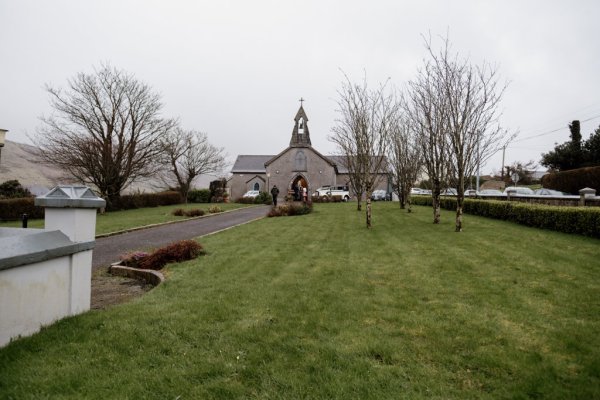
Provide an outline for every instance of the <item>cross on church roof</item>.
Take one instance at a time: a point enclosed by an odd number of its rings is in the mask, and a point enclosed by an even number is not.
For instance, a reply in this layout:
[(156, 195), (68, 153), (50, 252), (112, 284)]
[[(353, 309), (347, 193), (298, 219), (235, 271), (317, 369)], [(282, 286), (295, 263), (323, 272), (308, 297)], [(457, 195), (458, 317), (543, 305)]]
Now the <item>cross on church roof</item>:
[(301, 99), (299, 100), (301, 104), (302, 107), (303, 100), (304, 101), (306, 100), (301, 97)]

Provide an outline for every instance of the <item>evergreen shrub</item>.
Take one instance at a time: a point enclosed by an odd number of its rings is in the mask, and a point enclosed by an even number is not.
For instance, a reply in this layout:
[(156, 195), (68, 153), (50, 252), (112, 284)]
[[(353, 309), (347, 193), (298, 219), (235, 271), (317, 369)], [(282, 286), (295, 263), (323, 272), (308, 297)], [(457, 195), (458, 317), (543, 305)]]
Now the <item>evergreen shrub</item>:
[(566, 171), (545, 174), (542, 178), (541, 182), (543, 187), (555, 190), (557, 190), (577, 195), (579, 194), (579, 190), (588, 187), (595, 189), (600, 193), (600, 166), (575, 169)]
[(261, 191), (260, 193), (259, 191), (259, 195), (254, 198), (254, 204), (263, 204), (268, 205), (272, 204), (273, 200), (272, 196), (270, 193)]
[(189, 191), (187, 197), (188, 202), (191, 203), (210, 203), (211, 193), (210, 189), (195, 189)]

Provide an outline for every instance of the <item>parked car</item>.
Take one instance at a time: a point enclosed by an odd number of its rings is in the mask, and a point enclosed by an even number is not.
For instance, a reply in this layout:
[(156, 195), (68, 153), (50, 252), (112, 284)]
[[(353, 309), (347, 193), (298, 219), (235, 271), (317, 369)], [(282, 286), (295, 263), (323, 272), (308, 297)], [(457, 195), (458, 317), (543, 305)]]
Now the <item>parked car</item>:
[(249, 190), (251, 191), (247, 191), (242, 197), (247, 198), (254, 198), (258, 196), (259, 195), (259, 191), (257, 190)]
[(563, 192), (555, 190), (543, 188), (535, 190), (534, 194), (536, 195), (549, 196), (563, 196), (565, 195)]
[(386, 191), (384, 190), (374, 190), (371, 196), (371, 200), (376, 201), (387, 201), (390, 197)]
[(477, 195), (477, 191), (474, 189), (468, 189), (464, 192), (464, 196), (475, 196)]
[(322, 196), (326, 195), (327, 192), (331, 190), (331, 186), (323, 186), (318, 188), (317, 188), (313, 194), (315, 196)]
[(527, 187), (520, 187), (516, 186), (518, 187), (508, 187), (506, 188), (504, 193), (506, 194), (510, 193), (512, 195), (534, 195), (534, 191), (531, 189)]
[(444, 190), (439, 194), (443, 195), (450, 196), (457, 196), (457, 189), (453, 188), (448, 188)]
[(330, 196), (341, 196), (342, 200), (347, 202), (350, 198), (349, 186), (331, 186), (328, 191), (326, 191), (325, 195)]
[(483, 189), (485, 190), (480, 190), (478, 193), (478, 195), (485, 196), (502, 196), (506, 195), (501, 191), (496, 189)]
[(411, 188), (411, 195), (414, 195), (425, 194), (424, 191), (424, 189), (418, 188)]

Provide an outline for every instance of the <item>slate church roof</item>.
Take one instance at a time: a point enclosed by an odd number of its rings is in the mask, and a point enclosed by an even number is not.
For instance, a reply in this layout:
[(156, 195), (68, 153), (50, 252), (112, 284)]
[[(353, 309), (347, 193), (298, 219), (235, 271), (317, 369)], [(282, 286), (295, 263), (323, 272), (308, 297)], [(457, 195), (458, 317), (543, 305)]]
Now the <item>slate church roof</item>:
[(344, 174), (348, 173), (348, 169), (344, 165), (342, 156), (327, 156), (323, 155), (313, 148), (311, 144), (310, 135), (308, 127), (308, 118), (302, 106), (303, 99), (301, 99), (301, 105), (294, 119), (294, 126), (289, 146), (277, 155), (238, 155), (230, 173), (236, 174), (245, 173), (266, 173), (266, 169), (265, 165), (273, 161), (291, 149), (301, 147), (308, 148), (322, 158), (330, 163), (336, 170), (337, 174)]
[(233, 173), (265, 173), (265, 163), (274, 157), (274, 155), (238, 155), (238, 156), (231, 171)]

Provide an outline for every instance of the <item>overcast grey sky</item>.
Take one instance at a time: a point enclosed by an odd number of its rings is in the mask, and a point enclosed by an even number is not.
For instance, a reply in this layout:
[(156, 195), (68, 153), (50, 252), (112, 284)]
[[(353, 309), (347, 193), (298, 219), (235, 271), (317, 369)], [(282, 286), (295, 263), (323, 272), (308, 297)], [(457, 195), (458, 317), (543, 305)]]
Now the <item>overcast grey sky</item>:
[[(537, 138), (515, 142), (506, 152), (506, 163), (540, 159), (540, 154), (569, 139), (567, 124), (574, 119), (581, 119), (584, 139), (600, 124), (600, 1), (506, 1), (324, 1), (241, 1), (27, 0), (0, 0), (2, 28), (0, 35), (0, 128), (9, 129), (8, 140), (28, 143), (27, 134), (33, 134), (39, 125), (38, 116), (49, 113), (45, 83), (64, 88), (67, 79), (80, 71), (91, 72), (104, 61), (132, 73), (162, 94), (165, 116), (179, 117), (184, 128), (205, 131), (212, 143), (225, 148), (232, 162), (237, 154), (277, 154), (288, 145), (299, 98), (304, 96), (313, 146), (322, 153), (331, 154), (336, 148), (326, 139), (336, 119), (335, 101), (343, 70), (354, 80), (361, 80), (365, 71), (371, 85), (388, 79), (401, 88), (413, 76), (426, 55), (421, 34), (444, 35), (448, 30), (454, 49), (477, 64), (485, 60), (498, 64), (501, 77), (511, 82), (503, 100), (503, 126), (520, 134), (516, 140), (553, 131)], [(481, 173), (500, 169), (502, 154), (495, 155)]]

